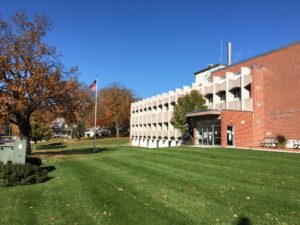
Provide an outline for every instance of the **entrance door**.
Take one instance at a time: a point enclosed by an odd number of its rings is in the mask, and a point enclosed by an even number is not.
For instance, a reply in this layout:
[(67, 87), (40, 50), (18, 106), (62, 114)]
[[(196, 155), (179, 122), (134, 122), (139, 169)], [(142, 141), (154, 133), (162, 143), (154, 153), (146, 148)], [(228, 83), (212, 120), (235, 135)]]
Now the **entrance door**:
[(196, 134), (195, 136), (197, 140), (197, 143), (201, 145), (207, 145), (211, 146), (216, 145), (220, 145), (221, 143), (221, 124), (220, 120), (216, 120), (212, 119), (211, 120), (207, 119), (205, 120), (201, 120), (197, 121), (196, 126)]
[(233, 146), (234, 144), (234, 130), (233, 126), (227, 126), (227, 146)]
[(208, 129), (207, 128), (203, 128), (203, 145), (208, 145), (209, 144), (208, 141), (209, 134), (208, 133)]

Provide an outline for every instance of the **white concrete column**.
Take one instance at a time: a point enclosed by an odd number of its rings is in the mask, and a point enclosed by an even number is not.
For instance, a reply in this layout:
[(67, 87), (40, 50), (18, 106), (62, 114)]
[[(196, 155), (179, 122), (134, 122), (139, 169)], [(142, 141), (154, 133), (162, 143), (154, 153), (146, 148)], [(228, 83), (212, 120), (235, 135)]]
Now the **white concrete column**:
[(169, 147), (169, 143), (167, 139), (160, 139), (158, 145), (158, 147)]
[(245, 108), (244, 104), (244, 100), (246, 95), (246, 91), (244, 87), (244, 75), (241, 75), (240, 81), (241, 93), (241, 99), (240, 97), (241, 105), (240, 103), (241, 107), (241, 110), (244, 110)]
[(152, 139), (149, 140), (148, 144), (148, 148), (157, 148), (157, 140), (152, 138)]
[(216, 90), (216, 83), (222, 79), (218, 76), (214, 76), (213, 79), (213, 109), (215, 109), (217, 104), (220, 104), (221, 100), (220, 102), (220, 97), (217, 95)]
[(226, 84), (225, 82), (226, 90), (226, 109), (229, 109), (229, 102), (233, 101), (234, 99), (233, 100), (233, 95), (230, 93), (229, 88), (229, 82), (230, 78), (233, 78), (234, 74), (230, 72), (226, 72), (226, 82), (225, 80)]
[(245, 110), (245, 104), (244, 100), (249, 98), (250, 96), (249, 97), (249, 92), (245, 89), (245, 85), (244, 80), (245, 82), (245, 76), (249, 76), (251, 73), (251, 72), (250, 68), (246, 67), (241, 67), (241, 110)]
[(170, 145), (172, 147), (178, 146), (177, 145), (176, 140), (171, 140)]

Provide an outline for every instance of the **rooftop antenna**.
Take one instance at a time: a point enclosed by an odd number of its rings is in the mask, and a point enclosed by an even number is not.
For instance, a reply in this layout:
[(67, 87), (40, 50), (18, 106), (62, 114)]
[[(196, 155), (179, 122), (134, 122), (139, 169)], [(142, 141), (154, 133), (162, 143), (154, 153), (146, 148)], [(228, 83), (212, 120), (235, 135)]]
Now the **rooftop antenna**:
[(223, 39), (221, 36), (220, 45), (220, 64), (223, 64), (222, 58), (223, 56)]
[(227, 54), (228, 52), (228, 58), (227, 56), (228, 63), (227, 64), (229, 67), (232, 63), (232, 46), (231, 42), (228, 42), (227, 48), (228, 50)]

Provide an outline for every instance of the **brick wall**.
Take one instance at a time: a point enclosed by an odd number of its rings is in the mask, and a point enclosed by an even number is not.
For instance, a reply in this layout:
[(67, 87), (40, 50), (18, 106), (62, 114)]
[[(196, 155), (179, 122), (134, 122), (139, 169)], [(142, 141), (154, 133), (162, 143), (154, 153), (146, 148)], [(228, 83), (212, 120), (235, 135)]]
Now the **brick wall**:
[(224, 110), (221, 114), (221, 132), (222, 130), (221, 139), (222, 144), (221, 142), (222, 147), (226, 147), (227, 145), (227, 126), (233, 126), (234, 128), (234, 146), (241, 147), (250, 147), (252, 146), (253, 138), (253, 112), (237, 111)]
[[(271, 52), (226, 68), (213, 73), (213, 76), (224, 76), (226, 72), (239, 72), (240, 68), (244, 66), (251, 68), (253, 79), (252, 85), (253, 107), (254, 114), (253, 117), (253, 126), (254, 130), (253, 143), (250, 145), (257, 146), (264, 136), (275, 136), (279, 134), (283, 134), (289, 139), (300, 139), (300, 42), (287, 47)], [(241, 113), (229, 111), (222, 114), (226, 121), (237, 121), (236, 117), (241, 115)], [(247, 141), (243, 138), (244, 132), (241, 136), (242, 139), (240, 143), (244, 146)], [(238, 146), (238, 136), (236, 136), (237, 141), (235, 146)], [(237, 130), (235, 135), (239, 135)]]
[(261, 141), (264, 139), (265, 135), (265, 124), (266, 126), (265, 119), (265, 86), (264, 84), (265, 72), (263, 67), (258, 66), (252, 69), (252, 73), (253, 77), (252, 82), (252, 87), (251, 93), (252, 91), (253, 105), (253, 140), (252, 146), (260, 146)]

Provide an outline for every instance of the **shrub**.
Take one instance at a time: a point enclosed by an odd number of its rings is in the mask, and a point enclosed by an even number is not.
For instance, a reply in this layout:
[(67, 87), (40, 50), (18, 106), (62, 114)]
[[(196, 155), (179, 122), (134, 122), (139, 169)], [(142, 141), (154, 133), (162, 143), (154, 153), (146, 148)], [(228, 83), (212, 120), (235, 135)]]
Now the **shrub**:
[(279, 134), (279, 136), (278, 134), (276, 138), (277, 142), (277, 147), (283, 147), (284, 148), (287, 141), (286, 137), (283, 135)]
[(42, 160), (41, 159), (37, 157), (33, 157), (27, 156), (26, 159), (26, 163), (38, 166), (41, 166), (42, 164)]
[(185, 132), (182, 136), (182, 144), (187, 145), (192, 145), (193, 143), (193, 137), (187, 132)]
[(49, 179), (47, 170), (45, 170), (39, 166), (28, 164), (23, 165), (15, 164), (11, 164), (3, 165), (4, 164), (0, 165), (0, 187), (4, 187), (29, 184), (41, 183), (46, 181)]

